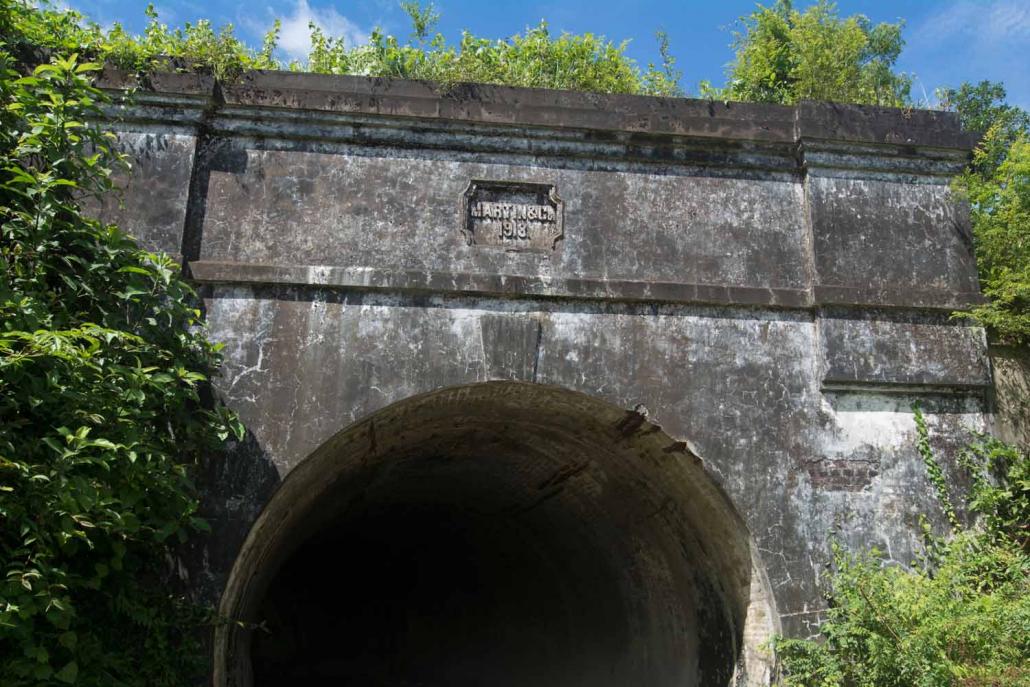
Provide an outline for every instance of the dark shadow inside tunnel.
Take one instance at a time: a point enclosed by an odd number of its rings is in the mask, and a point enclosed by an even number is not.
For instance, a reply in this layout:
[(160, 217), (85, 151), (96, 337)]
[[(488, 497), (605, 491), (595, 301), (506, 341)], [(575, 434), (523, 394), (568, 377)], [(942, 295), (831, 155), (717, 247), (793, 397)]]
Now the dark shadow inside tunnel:
[(218, 684), (265, 687), (324, 685), (383, 687), (580, 687), (729, 685), (739, 668), (751, 574), (748, 534), (686, 447), (645, 422), (627, 422), (626, 412), (608, 407), (567, 407), (566, 391), (516, 384), (523, 397), (484, 384), (472, 393), (406, 408), (393, 419), (387, 412), (336, 437), (288, 477), (249, 536), (224, 600), (248, 629), (226, 635), (228, 680)]
[(504, 516), (468, 510), (455, 504), (397, 503), (374, 506), (343, 520), (337, 527), (307, 542), (282, 569), (261, 612), (268, 631), (256, 634), (252, 651), (256, 686), (309, 684), (388, 686), (556, 685), (605, 684), (607, 665), (626, 652), (630, 634), (616, 579), (599, 553), (584, 547), (563, 546), (560, 537), (526, 531)]

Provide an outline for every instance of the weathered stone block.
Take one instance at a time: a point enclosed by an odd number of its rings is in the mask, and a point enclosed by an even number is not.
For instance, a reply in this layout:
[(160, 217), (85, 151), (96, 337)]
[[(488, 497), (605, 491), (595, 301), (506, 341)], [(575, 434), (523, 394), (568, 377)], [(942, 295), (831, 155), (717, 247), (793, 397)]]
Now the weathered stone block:
[[(978, 292), (978, 281), (971, 249), (971, 236), (967, 211), (953, 199), (947, 185), (940, 183), (910, 183), (880, 179), (815, 176), (809, 179), (807, 186), (814, 240), (815, 268), (820, 286), (837, 288), (823, 302), (836, 303), (928, 307), (926, 293), (937, 294), (934, 300), (948, 308), (949, 301), (975, 298)], [(849, 299), (844, 289), (854, 290), (855, 296)]]
[(824, 387), (902, 387), (907, 386), (930, 387), (941, 391), (986, 390), (991, 384), (990, 367), (983, 329), (948, 321), (940, 317), (904, 315), (871, 312), (859, 316), (854, 313), (820, 317), (819, 321)]
[(187, 210), (196, 136), (192, 133), (168, 131), (166, 127), (152, 126), (118, 131), (118, 149), (127, 156), (128, 170), (118, 170), (115, 176), (116, 191), (106, 196), (91, 209), (99, 219), (116, 224), (140, 240), (142, 246), (149, 250), (164, 252), (176, 258), (180, 256)]

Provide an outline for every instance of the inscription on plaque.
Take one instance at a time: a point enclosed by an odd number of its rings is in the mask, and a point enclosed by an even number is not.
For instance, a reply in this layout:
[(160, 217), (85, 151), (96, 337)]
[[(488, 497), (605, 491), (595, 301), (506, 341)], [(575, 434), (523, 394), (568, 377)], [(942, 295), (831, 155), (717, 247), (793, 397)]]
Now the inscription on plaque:
[(462, 205), (462, 232), (468, 245), (491, 246), (517, 252), (531, 251), (552, 252), (563, 237), (563, 204), (552, 184), (517, 182), (472, 180), (464, 193)]

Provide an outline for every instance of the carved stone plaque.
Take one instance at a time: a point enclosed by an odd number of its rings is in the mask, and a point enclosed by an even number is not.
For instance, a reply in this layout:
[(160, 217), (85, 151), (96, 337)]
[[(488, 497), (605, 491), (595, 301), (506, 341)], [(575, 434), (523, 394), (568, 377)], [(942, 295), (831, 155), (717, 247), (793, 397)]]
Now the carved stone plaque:
[(491, 246), (515, 252), (552, 252), (563, 237), (563, 204), (553, 184), (503, 181), (471, 180), (464, 194), (462, 204), (462, 232), (468, 245)]

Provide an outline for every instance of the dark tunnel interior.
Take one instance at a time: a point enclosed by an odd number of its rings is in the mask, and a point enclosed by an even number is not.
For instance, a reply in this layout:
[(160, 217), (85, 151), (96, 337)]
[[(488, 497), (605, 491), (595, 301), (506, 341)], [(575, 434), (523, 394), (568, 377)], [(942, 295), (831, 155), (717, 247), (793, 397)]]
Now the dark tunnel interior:
[(630, 634), (617, 580), (601, 555), (588, 549), (579, 550), (517, 528), (499, 518), (477, 516), (453, 504), (393, 504), (361, 514), (312, 539), (282, 568), (263, 609), (269, 632), (255, 634), (253, 653), (255, 684), (263, 686), (310, 685), (396, 686), (555, 685), (604, 684), (603, 665), (626, 650)]

